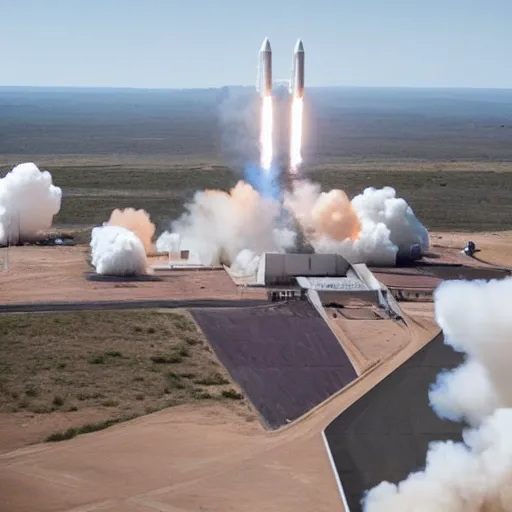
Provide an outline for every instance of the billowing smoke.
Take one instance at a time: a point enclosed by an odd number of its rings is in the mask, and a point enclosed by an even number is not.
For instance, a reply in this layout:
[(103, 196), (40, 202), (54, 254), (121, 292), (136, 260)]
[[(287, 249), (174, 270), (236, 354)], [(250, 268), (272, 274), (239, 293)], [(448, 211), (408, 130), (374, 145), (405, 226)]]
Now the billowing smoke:
[(260, 255), (248, 249), (244, 249), (238, 253), (231, 265), (230, 271), (234, 275), (248, 275), (253, 274), (257, 271), (260, 261)]
[(137, 210), (130, 208), (113, 210), (107, 225), (123, 227), (135, 233), (141, 241), (147, 254), (150, 253), (154, 250), (152, 239), (155, 232), (155, 226), (150, 220), (150, 216), (146, 211), (141, 209)]
[(441, 374), (429, 394), (431, 404), (440, 417), (469, 422), (471, 428), (464, 432), (463, 443), (443, 442), (434, 443), (430, 446), (424, 471), (414, 473), (398, 485), (383, 483), (369, 492), (364, 503), (365, 512), (441, 511), (445, 512), (512, 511), (512, 375), (509, 368), (512, 357), (512, 317), (508, 309), (509, 300), (512, 295), (512, 278), (497, 281), (445, 282), (437, 290), (435, 296), (436, 319), (444, 332), (446, 342), (456, 350), (467, 354), (467, 359), (460, 367), (450, 372)]
[(53, 185), (51, 174), (47, 171), (42, 171), (33, 163), (23, 163), (14, 167), (4, 178), (0, 179), (0, 245), (5, 245), (22, 241), (32, 241), (38, 238), (43, 230), (50, 228), (54, 217), (60, 210), (62, 193), (60, 188)]
[[(283, 204), (271, 194), (260, 193), (247, 183), (241, 181), (228, 193), (217, 191), (198, 192), (191, 203), (186, 206), (187, 212), (172, 225), (173, 237), (166, 231), (157, 242), (158, 251), (174, 250), (179, 236), (181, 249), (187, 249), (197, 256), (198, 261), (207, 265), (225, 264), (230, 265), (236, 261), (236, 272), (242, 272), (242, 263), (247, 262), (252, 269), (255, 260), (246, 253), (236, 258), (244, 248), (259, 256), (263, 252), (297, 250), (296, 243), (303, 238), (316, 252), (323, 253), (332, 252), (341, 254), (352, 263), (368, 263), (394, 266), (399, 249), (407, 250), (416, 243), (424, 250), (428, 248), (429, 242), (428, 232), (415, 216), (412, 210), (403, 199), (397, 197), (394, 189), (388, 187), (378, 190), (370, 187), (351, 201), (342, 190), (321, 191), (320, 185), (305, 181), (294, 182), (291, 190), (284, 193)], [(297, 223), (301, 232), (297, 234)]]
[(360, 223), (348, 197), (342, 190), (334, 189), (328, 192), (322, 192), (319, 184), (306, 181), (295, 181), (291, 191), (284, 194), (284, 207), (291, 211), (304, 230), (314, 242), (322, 237), (329, 237), (335, 240), (356, 239), (360, 230)]
[(179, 234), (176, 233), (164, 232), (159, 237), (156, 242), (156, 251), (161, 253), (166, 252), (179, 252), (181, 247)]
[[(245, 249), (258, 255), (263, 252), (282, 251), (292, 247), (294, 243), (294, 234), (288, 230), (278, 228), (281, 209), (279, 202), (272, 199), (263, 197), (247, 183), (241, 181), (228, 193), (216, 190), (201, 191), (196, 193), (192, 202), (185, 206), (187, 211), (176, 221), (172, 224), (172, 232), (180, 236), (180, 249), (190, 251), (191, 255), (196, 255), (201, 263), (207, 265), (232, 264), (239, 253)], [(164, 232), (157, 241), (158, 250), (173, 250), (175, 239)]]
[(139, 237), (132, 231), (123, 227), (107, 225), (93, 228), (91, 236), (91, 254), (92, 264), (95, 268), (97, 273), (102, 275), (125, 276), (132, 276), (147, 274), (147, 263), (146, 252), (143, 244)]
[(295, 216), (305, 231), (315, 251), (321, 253), (332, 252), (342, 254), (350, 263), (369, 263), (379, 265), (395, 265), (397, 252), (401, 249), (406, 250), (417, 243), (425, 251), (429, 244), (428, 232), (415, 216), (413, 212), (404, 199), (397, 198), (395, 190), (388, 186), (382, 189), (368, 188), (350, 201), (343, 191), (334, 189), (326, 193), (321, 191), (320, 186), (307, 181), (294, 182), (292, 190), (285, 194), (284, 204)]

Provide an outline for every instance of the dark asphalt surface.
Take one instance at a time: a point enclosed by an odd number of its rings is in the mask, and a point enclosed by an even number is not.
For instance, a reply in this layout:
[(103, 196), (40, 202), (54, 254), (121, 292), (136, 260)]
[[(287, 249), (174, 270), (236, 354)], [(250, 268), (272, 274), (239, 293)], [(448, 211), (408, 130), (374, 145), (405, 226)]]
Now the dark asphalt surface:
[(356, 378), (356, 373), (341, 345), (314, 307), (308, 301), (293, 301), (286, 303), (276, 303), (260, 308), (239, 308), (226, 311), (199, 309), (192, 310), (192, 315), (208, 339), (217, 356), (259, 412), (265, 424), (270, 428), (278, 428), (303, 415)]
[(118, 310), (129, 309), (177, 308), (195, 309), (193, 308), (238, 308), (259, 306), (268, 304), (267, 300), (246, 299), (226, 300), (203, 299), (201, 300), (164, 300), (112, 301), (72, 302), (23, 303), (25, 304), (6, 304), (0, 305), (0, 313), (58, 312), (79, 311)]
[(464, 424), (439, 419), (429, 405), (428, 390), (442, 370), (454, 368), (462, 362), (464, 356), (445, 344), (442, 333), (337, 417), (324, 431), (351, 512), (361, 511), (361, 502), (364, 492), (384, 481), (398, 483), (411, 473), (424, 467), (428, 446), (431, 441), (460, 440)]

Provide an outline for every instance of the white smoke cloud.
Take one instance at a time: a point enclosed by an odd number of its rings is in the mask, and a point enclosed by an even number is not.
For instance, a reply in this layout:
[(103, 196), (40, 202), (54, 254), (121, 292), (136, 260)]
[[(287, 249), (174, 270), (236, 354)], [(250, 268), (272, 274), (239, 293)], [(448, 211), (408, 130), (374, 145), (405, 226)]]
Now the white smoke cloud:
[(318, 184), (304, 180), (294, 183), (291, 191), (285, 192), (283, 203), (263, 197), (247, 183), (241, 181), (228, 193), (212, 190), (197, 192), (192, 202), (186, 205), (187, 212), (172, 225), (172, 233), (164, 232), (157, 241), (157, 250), (161, 252), (188, 249), (193, 258), (204, 265), (233, 264), (236, 260), (236, 272), (250, 273), (248, 269), (242, 269), (244, 261), (252, 269), (254, 260), (246, 251), (237, 259), (239, 252), (246, 250), (259, 256), (264, 252), (283, 252), (294, 248), (297, 241), (297, 232), (292, 225), (292, 218), (300, 225), (306, 240), (319, 253), (339, 253), (352, 263), (369, 263), (394, 266), (399, 249), (408, 250), (416, 243), (424, 250), (429, 246), (428, 232), (415, 216), (412, 210), (403, 199), (397, 198), (394, 189), (388, 187), (378, 190), (369, 188), (351, 201), (341, 189), (322, 192)]
[(412, 474), (397, 486), (386, 482), (379, 485), (367, 495), (364, 505), (364, 512), (410, 512), (414, 511), (429, 512), (507, 512), (512, 510), (512, 409), (498, 409), (492, 415), (485, 419), (479, 428), (465, 431), (463, 443), (444, 442), (434, 443), (430, 446), (427, 458), (425, 471)]
[(244, 249), (238, 253), (230, 268), (232, 275), (249, 275), (253, 274), (257, 271), (260, 261), (260, 255), (256, 254), (252, 251), (248, 249)]
[(311, 243), (316, 252), (322, 253), (333, 252), (341, 254), (351, 263), (366, 263), (380, 265), (394, 265), (399, 250), (408, 251), (412, 245), (418, 244), (425, 251), (429, 245), (428, 232), (415, 215), (404, 199), (396, 197), (394, 188), (386, 187), (382, 189), (368, 188), (350, 201), (343, 191), (334, 189), (326, 193), (321, 191), (320, 186), (307, 181), (295, 182), (292, 191), (285, 194), (284, 206), (291, 210), (310, 238)]
[(453, 371), (441, 373), (429, 394), (430, 403), (439, 417), (455, 421), (465, 421), (471, 425), (478, 425), (482, 419), (491, 414), (499, 405), (498, 399), (491, 384), (487, 370), (478, 359), (471, 358)]
[(146, 253), (151, 253), (153, 250), (152, 238), (155, 231), (155, 225), (151, 222), (149, 213), (142, 209), (136, 210), (132, 208), (127, 208), (125, 209), (116, 209), (112, 211), (109, 221), (105, 225), (117, 226), (126, 228), (135, 233), (142, 243), (145, 249)]
[(93, 228), (91, 235), (91, 254), (92, 264), (95, 268), (97, 273), (102, 275), (127, 276), (143, 275), (147, 273), (147, 263), (146, 252), (143, 244), (136, 234), (124, 227), (105, 225)]
[[(481, 419), (491, 412), (489, 407), (512, 407), (512, 377), (509, 370), (512, 359), (512, 318), (506, 306), (512, 295), (512, 278), (502, 280), (462, 282), (450, 281), (442, 284), (435, 293), (436, 319), (445, 334), (447, 342), (456, 350), (464, 352), (468, 355), (468, 364), (474, 371), (470, 372), (466, 369), (457, 369), (450, 375), (441, 377), (447, 382), (438, 383), (431, 394), (431, 400), (435, 408), (444, 400), (443, 411), (448, 412), (445, 394), (453, 393), (457, 386), (464, 385), (476, 388), (483, 398), (473, 404), (468, 403), (463, 418), (467, 420), (472, 413), (472, 423)], [(453, 401), (454, 414), (460, 408), (460, 403)], [(477, 404), (482, 401), (486, 402), (480, 413)]]
[(352, 201), (352, 205), (358, 216), (364, 228), (364, 224), (373, 225), (384, 224), (390, 231), (389, 238), (392, 243), (399, 248), (406, 248), (413, 244), (419, 244), (425, 251), (429, 245), (429, 238), (428, 231), (417, 218), (411, 208), (403, 198), (396, 197), (396, 191), (391, 187), (385, 187), (381, 189), (377, 189), (370, 187), (365, 189), (363, 193), (355, 197)]
[(454, 348), (467, 354), (467, 360), (458, 368), (450, 372), (441, 374), (428, 395), (435, 411), (442, 417), (468, 422), (472, 428), (464, 432), (463, 443), (443, 442), (434, 443), (430, 446), (424, 471), (414, 473), (398, 485), (385, 482), (368, 492), (364, 504), (365, 512), (445, 511), (449, 512), (512, 511), (512, 375), (509, 368), (512, 360), (512, 318), (507, 308), (512, 293), (512, 278), (487, 282), (479, 281), (451, 281), (443, 283), (435, 292), (435, 305), (437, 322), (443, 329), (446, 342)]
[(156, 244), (156, 248), (157, 252), (178, 252), (180, 249), (180, 237), (178, 233), (163, 232), (157, 240)]
[[(276, 228), (281, 210), (280, 205), (277, 201), (263, 197), (247, 183), (241, 181), (228, 193), (216, 190), (197, 191), (192, 202), (186, 205), (187, 212), (172, 224), (172, 232), (180, 237), (180, 250), (189, 250), (191, 255), (195, 255), (202, 264), (207, 265), (232, 264), (240, 252), (245, 249), (258, 253), (274, 251), (283, 251), (294, 242), (294, 234), (289, 231)], [(157, 249), (163, 251), (174, 245), (175, 239), (166, 231), (157, 240)]]
[(53, 185), (51, 174), (47, 171), (42, 171), (33, 163), (23, 163), (14, 167), (4, 178), (0, 179), (0, 245), (22, 241), (32, 241), (38, 238), (40, 232), (51, 227), (53, 218), (60, 210), (62, 193), (61, 189)]

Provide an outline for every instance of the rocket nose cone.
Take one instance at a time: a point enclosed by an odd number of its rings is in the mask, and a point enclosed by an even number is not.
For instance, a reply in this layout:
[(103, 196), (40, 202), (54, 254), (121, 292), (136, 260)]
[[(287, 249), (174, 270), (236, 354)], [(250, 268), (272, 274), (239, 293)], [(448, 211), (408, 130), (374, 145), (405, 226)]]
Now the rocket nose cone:
[(294, 53), (298, 53), (302, 52), (303, 54), (304, 50), (304, 47), (301, 39), (298, 39), (298, 40), (295, 46)]
[(260, 49), (261, 52), (269, 52), (271, 51), (271, 47), (270, 42), (268, 38), (265, 38)]

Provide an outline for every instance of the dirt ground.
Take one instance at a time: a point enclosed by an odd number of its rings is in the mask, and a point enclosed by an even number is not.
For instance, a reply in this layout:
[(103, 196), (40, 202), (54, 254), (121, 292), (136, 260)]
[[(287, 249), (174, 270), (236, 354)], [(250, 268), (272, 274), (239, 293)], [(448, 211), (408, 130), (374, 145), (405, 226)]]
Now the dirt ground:
[(410, 340), (410, 335), (406, 324), (390, 319), (375, 320), (371, 319), (348, 319), (343, 317), (336, 308), (326, 308), (329, 325), (342, 344), (359, 376), (374, 366), (387, 359), (407, 344)]
[[(0, 249), (0, 288), (2, 292), (0, 303), (7, 304), (35, 302), (55, 302), (82, 301), (172, 299), (182, 300), (193, 299), (262, 299), (266, 297), (264, 290), (241, 287), (237, 288), (224, 270), (188, 270), (160, 271), (156, 274), (162, 281), (114, 282), (90, 281), (86, 279), (86, 274), (92, 270), (88, 264), (89, 248), (84, 246), (64, 247), (47, 247), (25, 246)], [(468, 263), (472, 261), (460, 255), (458, 249), (462, 249), (469, 239), (473, 240), (480, 251), (475, 254), (474, 264), (479, 264), (478, 259), (493, 265), (504, 266), (512, 265), (512, 231), (477, 233), (473, 234), (452, 232), (431, 232), (432, 252), (443, 251), (443, 260)]]
[(13, 315), (0, 315), (0, 416), (0, 453), (48, 438), (59, 440), (87, 431), (98, 430), (115, 422), (185, 403), (208, 401), (224, 401), (249, 420), (255, 417), (227, 372), (218, 362), (201, 332), (185, 311), (125, 311), (83, 312)]
[(81, 246), (63, 247), (22, 246), (0, 249), (0, 267), (5, 270), (0, 272), (0, 287), (2, 291), (0, 303), (5, 304), (39, 302), (65, 302), (84, 301), (174, 299), (180, 300), (193, 299), (222, 299), (231, 300), (267, 297), (263, 291), (254, 289), (238, 289), (224, 270), (191, 270), (159, 271), (155, 274), (162, 281), (112, 282), (86, 280), (86, 273), (94, 270), (86, 263), (91, 249)]
[(451, 249), (460, 249), (464, 248), (468, 241), (472, 240), (475, 244), (478, 252), (475, 253), (476, 261), (480, 260), (484, 263), (499, 266), (507, 267), (512, 266), (512, 231), (501, 231), (499, 232), (465, 233), (451, 232), (431, 232), (431, 243), (433, 251), (438, 247), (447, 247)]

